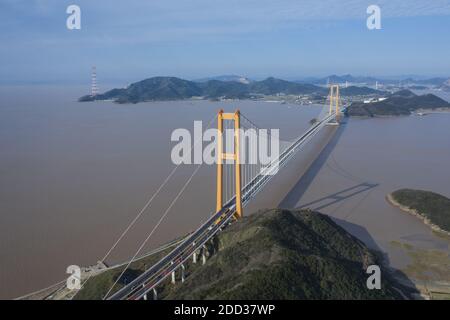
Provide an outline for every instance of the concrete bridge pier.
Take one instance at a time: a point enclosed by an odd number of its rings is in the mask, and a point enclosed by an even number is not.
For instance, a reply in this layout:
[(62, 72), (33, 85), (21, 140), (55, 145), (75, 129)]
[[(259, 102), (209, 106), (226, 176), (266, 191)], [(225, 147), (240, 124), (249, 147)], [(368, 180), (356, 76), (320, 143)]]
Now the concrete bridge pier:
[(184, 283), (185, 279), (185, 268), (184, 264), (181, 264), (181, 282)]
[(157, 293), (156, 288), (153, 288), (153, 300), (157, 300)]
[[(176, 276), (175, 271), (176, 270), (172, 271), (171, 276), (171, 283), (174, 284), (176, 283)], [(170, 263), (173, 265), (173, 262)]]
[(193, 258), (193, 263), (196, 264), (197, 260), (197, 253), (195, 250), (192, 256)]
[(206, 247), (207, 246), (203, 245), (202, 250), (202, 264), (203, 266), (206, 262)]
[[(144, 300), (148, 300), (147, 297), (148, 299), (147, 294), (148, 293), (144, 294), (143, 299)], [(144, 288), (145, 286), (143, 283), (142, 287)]]

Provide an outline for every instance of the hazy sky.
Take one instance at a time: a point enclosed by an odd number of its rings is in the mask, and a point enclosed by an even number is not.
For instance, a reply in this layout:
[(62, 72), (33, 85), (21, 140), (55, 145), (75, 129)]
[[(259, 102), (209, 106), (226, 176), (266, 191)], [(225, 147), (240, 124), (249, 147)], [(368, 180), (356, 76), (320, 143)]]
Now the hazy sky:
[[(220, 0), (42, 0), (0, 0), (0, 82), (65, 82), (80, 83), (89, 81), (91, 65), (97, 65), (99, 81), (129, 82), (156, 75), (172, 75), (190, 79), (221, 74), (240, 74), (258, 78), (271, 75), (290, 79), (346, 73), (385, 76), (417, 74), (450, 76), (450, 0)], [(382, 30), (368, 30), (366, 26), (367, 8), (371, 3), (381, 6)], [(66, 9), (71, 3), (81, 6), (81, 30), (67, 30), (66, 25)]]

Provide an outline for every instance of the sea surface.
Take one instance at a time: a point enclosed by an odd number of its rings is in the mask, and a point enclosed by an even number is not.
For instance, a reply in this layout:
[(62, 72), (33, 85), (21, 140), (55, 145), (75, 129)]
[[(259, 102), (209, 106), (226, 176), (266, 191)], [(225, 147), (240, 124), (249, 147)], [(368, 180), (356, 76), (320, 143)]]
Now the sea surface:
[[(193, 121), (202, 120), (205, 128), (220, 108), (230, 112), (238, 109), (261, 128), (279, 129), (282, 140), (290, 141), (306, 130), (310, 120), (321, 112), (321, 106), (301, 106), (277, 103), (246, 101), (216, 102), (200, 101), (155, 102), (121, 105), (109, 102), (77, 103), (76, 98), (84, 94), (85, 88), (58, 86), (2, 86), (0, 90), (0, 298), (13, 298), (64, 280), (67, 265), (91, 265), (102, 259), (117, 239), (174, 168), (170, 155), (172, 150), (171, 133), (179, 127), (193, 131)], [(392, 207), (385, 200), (386, 193), (404, 187), (431, 190), (450, 197), (450, 113), (379, 119), (346, 119), (342, 126), (326, 128), (263, 190), (245, 210), (245, 214), (269, 207), (309, 207), (332, 216), (337, 222), (371, 246), (386, 252), (393, 267), (401, 268), (408, 260), (389, 245), (393, 241), (405, 241), (420, 247), (448, 250), (448, 241), (437, 236), (419, 220)], [(169, 212), (141, 253), (193, 230), (215, 210), (215, 167), (204, 165)], [(133, 256), (195, 169), (195, 165), (183, 165), (106, 259), (111, 264), (121, 262)]]

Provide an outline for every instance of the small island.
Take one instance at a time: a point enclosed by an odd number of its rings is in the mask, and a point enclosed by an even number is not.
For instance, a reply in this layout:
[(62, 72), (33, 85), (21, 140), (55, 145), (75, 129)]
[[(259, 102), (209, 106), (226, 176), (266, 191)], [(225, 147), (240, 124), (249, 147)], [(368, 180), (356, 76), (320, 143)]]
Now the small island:
[(428, 191), (408, 189), (401, 189), (387, 195), (387, 200), (388, 202), (406, 212), (413, 214), (421, 219), (435, 231), (442, 232), (450, 235), (450, 199), (442, 195)]

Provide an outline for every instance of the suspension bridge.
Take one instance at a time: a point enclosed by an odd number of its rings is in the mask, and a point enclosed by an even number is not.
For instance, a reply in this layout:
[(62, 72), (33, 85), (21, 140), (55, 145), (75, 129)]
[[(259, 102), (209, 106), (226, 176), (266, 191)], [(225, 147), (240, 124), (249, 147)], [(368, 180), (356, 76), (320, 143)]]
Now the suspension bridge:
[[(231, 113), (226, 113), (221, 110), (217, 116), (217, 129), (218, 134), (217, 147), (217, 184), (216, 209), (206, 221), (155, 264), (130, 282), (112, 294), (112, 287), (103, 298), (113, 300), (147, 300), (150, 295), (153, 299), (157, 299), (157, 287), (169, 277), (174, 284), (176, 279), (176, 272), (181, 273), (181, 282), (185, 281), (185, 266), (190, 260), (194, 263), (206, 263), (206, 244), (231, 223), (243, 217), (243, 209), (271, 180), (281, 167), (287, 164), (311, 139), (327, 125), (339, 125), (339, 118), (347, 106), (340, 104), (339, 85), (330, 85), (329, 103), (310, 128), (292, 141), (280, 141), (278, 156), (268, 164), (263, 165), (258, 161), (250, 161), (255, 155), (253, 150), (247, 150), (245, 154), (241, 154), (244, 137), (242, 137), (242, 129), (255, 131), (266, 130), (260, 128), (238, 111)], [(224, 132), (233, 132), (231, 139)], [(123, 271), (119, 278), (123, 275), (128, 265)], [(272, 151), (269, 144), (268, 151)], [(230, 148), (234, 152), (229, 152)], [(242, 159), (251, 159), (246, 161)]]

